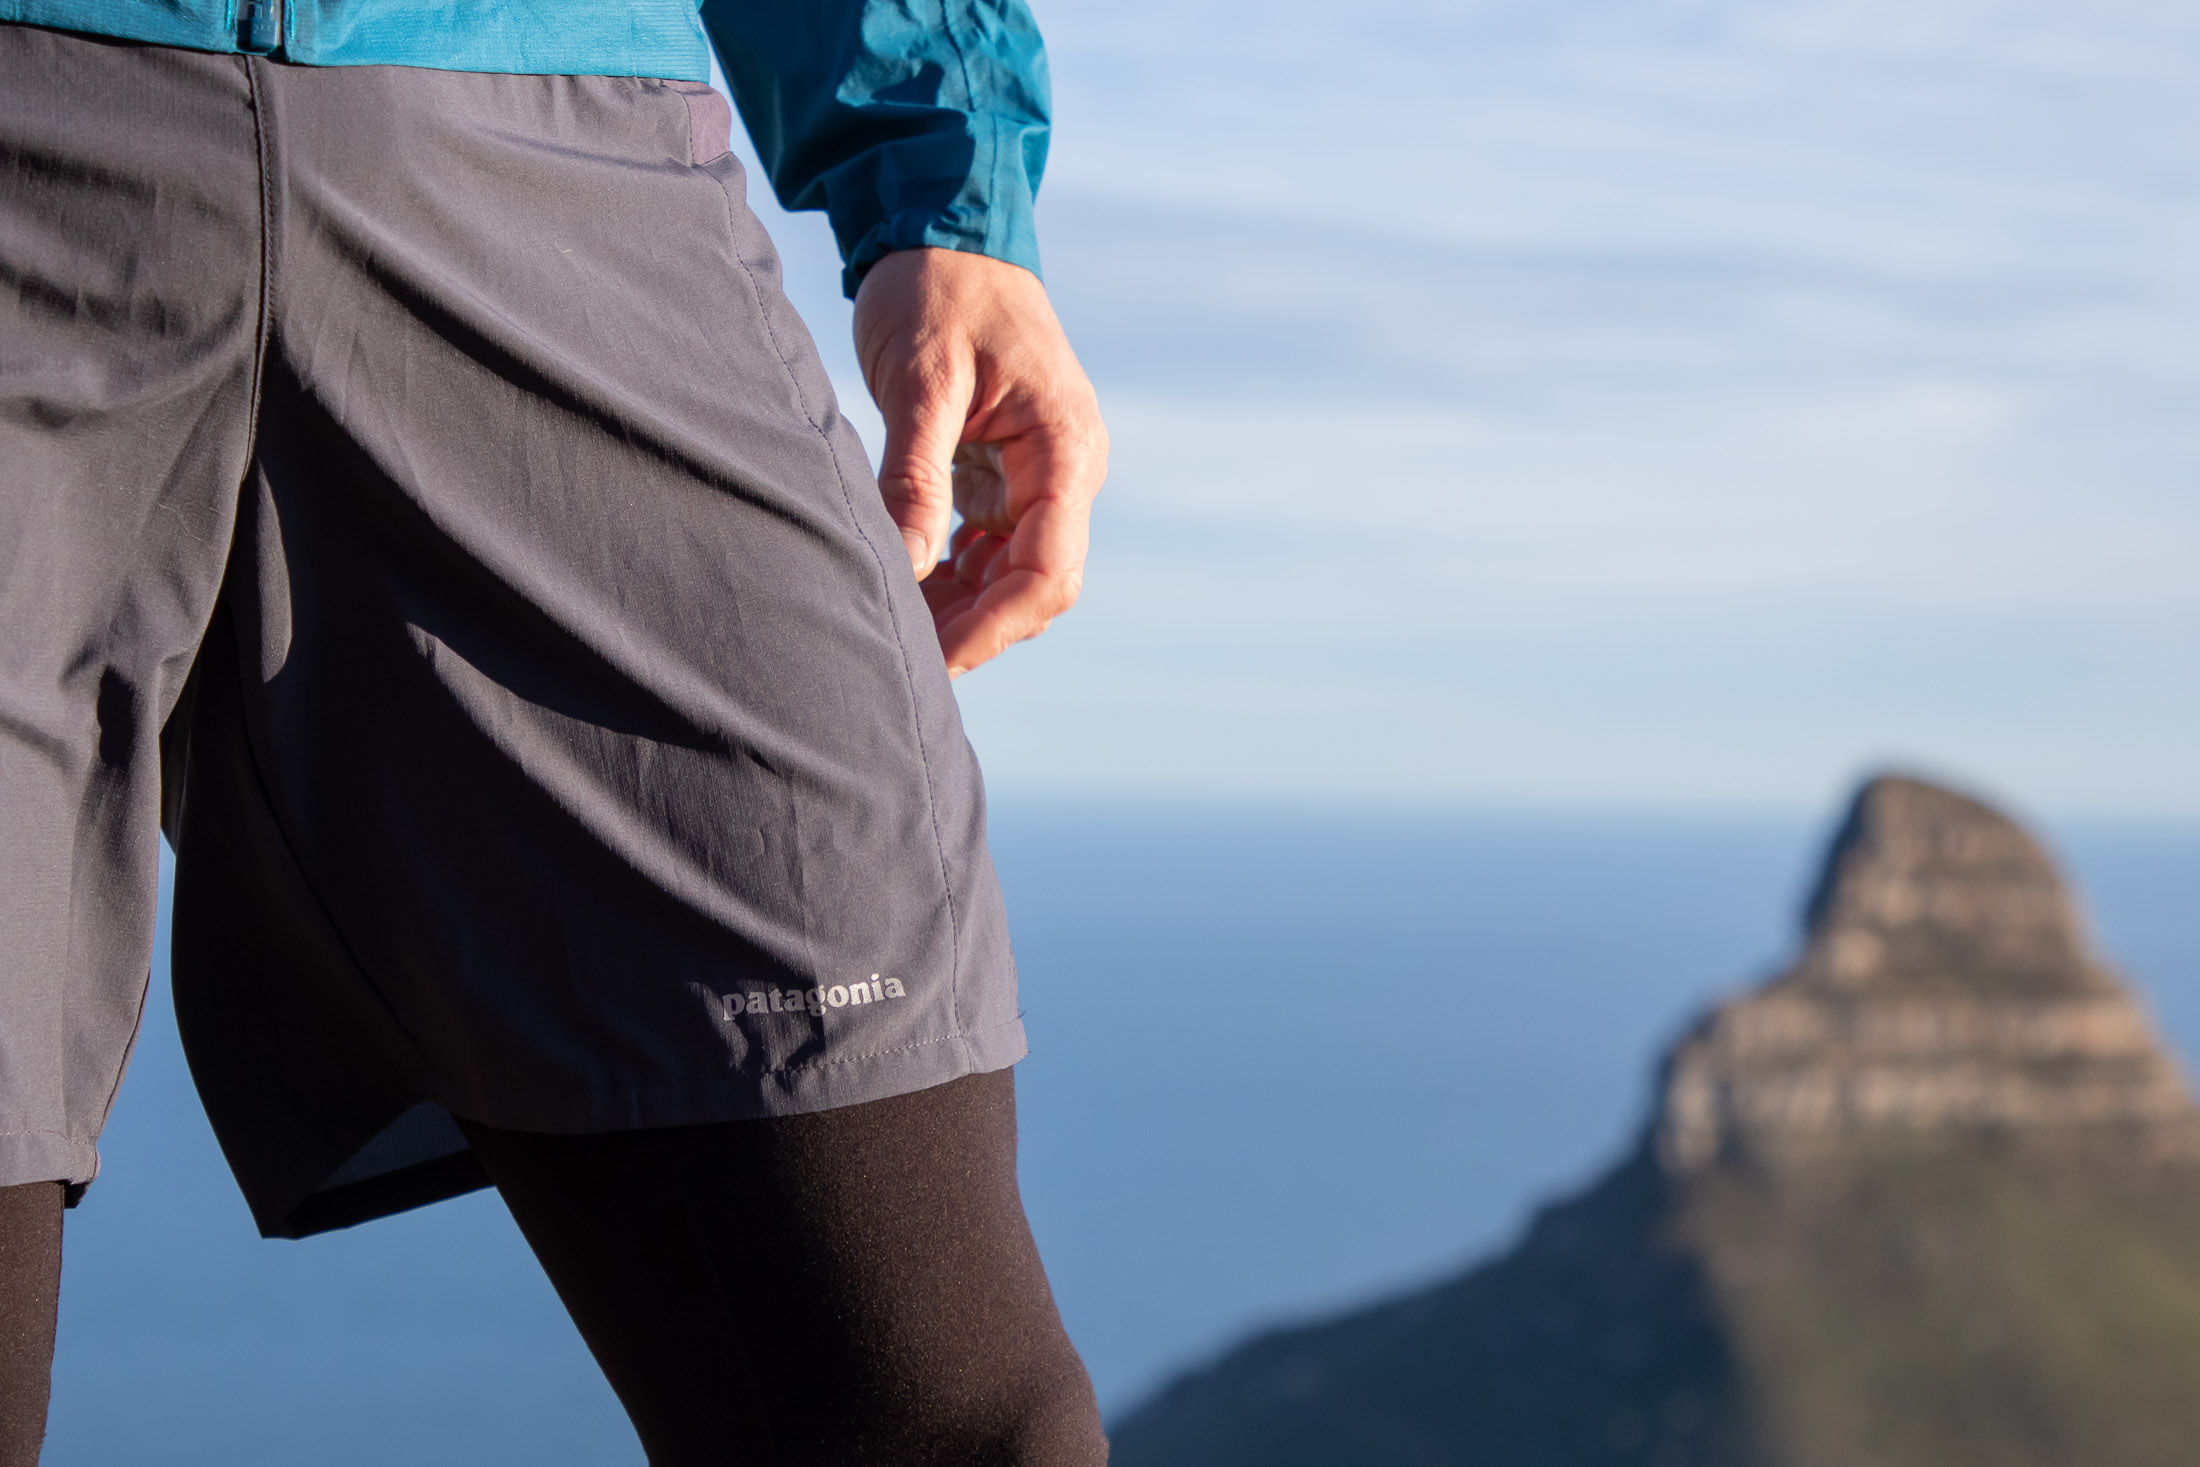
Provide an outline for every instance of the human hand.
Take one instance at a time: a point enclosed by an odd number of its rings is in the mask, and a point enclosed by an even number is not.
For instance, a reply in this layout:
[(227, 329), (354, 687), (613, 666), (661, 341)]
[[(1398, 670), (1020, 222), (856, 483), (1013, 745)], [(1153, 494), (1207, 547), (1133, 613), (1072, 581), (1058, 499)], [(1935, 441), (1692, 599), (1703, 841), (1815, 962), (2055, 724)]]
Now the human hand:
[[(865, 380), (885, 419), (886, 441), (878, 482), (924, 590), (951, 678), (1042, 632), (1079, 597), (1088, 545), (1091, 504), (1105, 477), (1108, 441), (1093, 389), (1072, 352), (1038, 278), (1019, 266), (973, 253), (930, 248), (889, 253), (868, 271), (855, 300), (853, 335)], [(964, 517), (950, 540), (951, 510)]]

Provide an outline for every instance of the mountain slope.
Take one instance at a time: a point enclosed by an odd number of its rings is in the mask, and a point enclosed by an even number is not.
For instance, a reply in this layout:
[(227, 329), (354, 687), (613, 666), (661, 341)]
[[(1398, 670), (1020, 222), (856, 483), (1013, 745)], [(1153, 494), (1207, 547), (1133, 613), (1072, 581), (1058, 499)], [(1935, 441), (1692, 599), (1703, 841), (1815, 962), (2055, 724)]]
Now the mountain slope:
[(1650, 1464), (1654, 1467), (2005, 1467), (2191, 1463), (2200, 1426), (2200, 1113), (2128, 990), (2086, 952), (2071, 905), (2039, 845), (2005, 817), (1963, 796), (1909, 779), (1880, 779), (1861, 791), (1827, 859), (1796, 964), (1762, 987), (1709, 1013), (1667, 1056), (1656, 1109), (1629, 1158), (1580, 1196), (1543, 1212), (1514, 1251), (1455, 1280), (1336, 1320), (1261, 1336), (1163, 1390), (1115, 1431), (1118, 1467), (1410, 1467)]

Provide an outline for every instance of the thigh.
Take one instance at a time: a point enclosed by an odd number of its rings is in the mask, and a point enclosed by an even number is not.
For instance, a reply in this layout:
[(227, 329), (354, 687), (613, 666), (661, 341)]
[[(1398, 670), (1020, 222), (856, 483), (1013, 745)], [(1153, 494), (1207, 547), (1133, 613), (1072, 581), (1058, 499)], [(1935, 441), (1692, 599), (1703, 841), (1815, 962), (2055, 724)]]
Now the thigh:
[(1090, 1386), (1060, 1323), (1016, 1190), (1013, 1071), (997, 1071), (891, 1099), (806, 1116), (585, 1137), (554, 1137), (467, 1125), (468, 1135), (640, 1430), (653, 1462), (722, 1464), (1097, 1467), (1107, 1455)]
[(0, 1187), (0, 1467), (36, 1467), (46, 1420), (56, 1325), (62, 1238), (63, 1187), (54, 1181)]
[(91, 1176), (94, 1142), (133, 1036), (150, 956), (157, 849), (157, 734), (180, 692), (225, 570), (236, 491), (247, 459), (261, 302), (261, 194), (251, 90), (239, 61), (0, 23), (0, 485), (0, 950), (0, 1183)]

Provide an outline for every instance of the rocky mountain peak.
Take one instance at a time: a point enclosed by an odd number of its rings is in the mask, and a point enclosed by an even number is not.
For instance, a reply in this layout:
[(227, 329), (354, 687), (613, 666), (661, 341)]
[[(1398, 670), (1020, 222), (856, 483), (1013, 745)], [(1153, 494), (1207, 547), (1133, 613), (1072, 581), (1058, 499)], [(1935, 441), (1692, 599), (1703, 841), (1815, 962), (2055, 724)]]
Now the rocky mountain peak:
[(2016, 987), (2040, 993), (2100, 989), (2099, 975), (2086, 960), (2073, 905), (2045, 849), (2018, 824), (1976, 799), (1908, 777), (1880, 777), (1859, 791), (1832, 845), (1806, 913), (1805, 967), (1813, 978), (1839, 988), (1881, 984)]
[(1774, 1159), (1821, 1152), (1867, 1133), (2135, 1123), (2190, 1145), (2196, 1116), (2180, 1071), (2125, 985), (2087, 954), (2074, 904), (2043, 847), (2015, 821), (1975, 799), (1914, 778), (1882, 777), (1862, 788), (1833, 842), (1806, 912), (1804, 950), (1787, 972), (1709, 1014), (1669, 1057), (1654, 1136), (1661, 1161), (1683, 1172), (1736, 1153)]

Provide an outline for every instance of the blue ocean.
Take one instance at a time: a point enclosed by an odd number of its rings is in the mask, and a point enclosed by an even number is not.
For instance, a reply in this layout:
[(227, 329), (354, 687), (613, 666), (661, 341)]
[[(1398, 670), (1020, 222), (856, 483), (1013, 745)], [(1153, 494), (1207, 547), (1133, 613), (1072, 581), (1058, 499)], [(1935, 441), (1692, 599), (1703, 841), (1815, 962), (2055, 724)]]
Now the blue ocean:
[[(1536, 1204), (1588, 1178), (1625, 1146), (1642, 1117), (1657, 1052), (1706, 1002), (1775, 968), (1795, 943), (1795, 917), (1829, 824), (1800, 818), (1463, 812), (1432, 814), (1010, 802), (995, 811), (995, 848), (1009, 895), (1034, 1056), (1020, 1069), (1024, 1194), (1066, 1318), (1111, 1411), (1254, 1326), (1315, 1314), (1435, 1277), (1503, 1244)], [(640, 1463), (623, 1418), (497, 1199), (489, 1192), (307, 1243), (257, 1241), (191, 1089), (175, 1034), (163, 964), (106, 1143), (104, 1175), (69, 1221), (49, 1467)], [(2200, 829), (2076, 824), (2049, 826), (2108, 956), (2137, 982), (2179, 1051), (2200, 1052)], [(726, 1381), (725, 1410), (736, 1434), (744, 1383)]]

